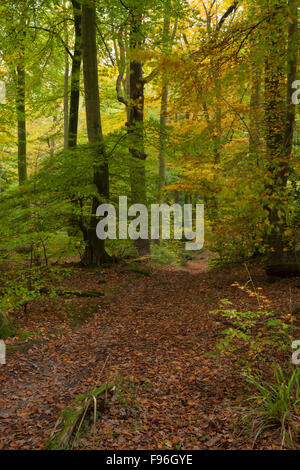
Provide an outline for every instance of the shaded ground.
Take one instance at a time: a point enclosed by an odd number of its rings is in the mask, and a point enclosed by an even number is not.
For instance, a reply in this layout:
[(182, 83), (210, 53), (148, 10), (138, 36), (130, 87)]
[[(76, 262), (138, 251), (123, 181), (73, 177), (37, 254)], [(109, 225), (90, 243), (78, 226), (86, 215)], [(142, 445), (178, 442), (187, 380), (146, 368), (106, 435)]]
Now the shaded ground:
[[(119, 267), (101, 271), (75, 269), (71, 278), (64, 281), (64, 285), (74, 288), (98, 289), (106, 294), (103, 300), (74, 298), (40, 301), (29, 306), (26, 319), (21, 311), (17, 318), (21, 326), (25, 324), (27, 330), (37, 328), (40, 334), (37, 342), (26, 341), (23, 352), (15, 340), (9, 342), (10, 355), (6, 366), (0, 366), (0, 449), (41, 449), (49, 436), (61, 408), (70, 403), (75, 396), (113, 378), (119, 385), (119, 392), (98, 422), (95, 432), (81, 440), (81, 448), (114, 449), (220, 449), (251, 448), (249, 429), (237, 426), (239, 412), (237, 408), (249, 388), (240, 376), (240, 369), (233, 360), (221, 359), (209, 354), (213, 349), (223, 329), (208, 312), (216, 308), (220, 300), (226, 298), (232, 301), (236, 309), (257, 309), (257, 300), (231, 285), (236, 281), (245, 283), (249, 277), (241, 266), (208, 273), (205, 268), (206, 260), (193, 261), (183, 270), (169, 268), (151, 267), (151, 276), (120, 271)], [(299, 279), (283, 280), (275, 284), (268, 284), (261, 269), (257, 268), (252, 273), (255, 284), (260, 287), (268, 309), (288, 313), (300, 302)], [(267, 435), (256, 444), (258, 448), (278, 448), (279, 444)]]

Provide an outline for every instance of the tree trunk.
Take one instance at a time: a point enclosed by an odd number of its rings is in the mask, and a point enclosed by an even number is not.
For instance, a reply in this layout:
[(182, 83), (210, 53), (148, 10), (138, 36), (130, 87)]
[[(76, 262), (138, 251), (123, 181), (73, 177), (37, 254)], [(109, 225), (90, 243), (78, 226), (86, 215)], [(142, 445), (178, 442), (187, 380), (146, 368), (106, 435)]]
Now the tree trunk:
[[(69, 112), (69, 55), (67, 50), (65, 50), (65, 59), (64, 82), (64, 149), (68, 149), (68, 144)], [(65, 38), (64, 38), (66, 46), (68, 47), (69, 38), (68, 37), (68, 27), (67, 20), (66, 20), (64, 25), (65, 31)]]
[[(130, 51), (131, 55), (130, 66), (130, 99), (128, 117), (128, 134), (130, 138), (130, 146), (129, 150), (132, 157), (130, 168), (131, 192), (131, 203), (147, 204), (146, 187), (145, 162), (146, 156), (144, 149), (144, 131), (143, 127), (144, 115), (144, 87), (142, 62), (134, 56), (135, 52), (141, 47), (142, 41), (142, 37), (140, 29), (141, 17), (136, 16), (135, 12), (131, 11), (130, 40)], [(137, 239), (136, 246), (140, 255), (148, 254), (150, 251), (150, 244), (149, 240)]]
[(21, 186), (26, 181), (27, 177), (27, 153), (26, 146), (27, 148), (26, 129), (26, 108), (25, 104), (26, 94), (26, 83), (25, 60), (25, 46), (23, 43), (19, 52), (20, 56), (16, 71), (16, 101), (17, 119), (18, 141), (18, 169), (19, 185)]
[(295, 252), (296, 262), (299, 273), (300, 273), (300, 230), (299, 230), (297, 235), (295, 248)]
[[(159, 168), (158, 191), (158, 201), (159, 205), (162, 202), (163, 198), (162, 192), (165, 186), (166, 178), (166, 160), (165, 156), (166, 142), (166, 126), (167, 122), (168, 102), (168, 81), (165, 75), (163, 75), (162, 82), (162, 90), (160, 112), (160, 124), (159, 147), (159, 154), (158, 158), (159, 162)], [(164, 20), (163, 35), (163, 40), (167, 43), (169, 39), (170, 19), (166, 13)]]
[(97, 222), (96, 211), (99, 203), (107, 201), (109, 194), (109, 186), (108, 167), (105, 152), (101, 122), (99, 92), (97, 58), (96, 35), (96, 18), (95, 5), (92, 0), (89, 4), (83, 4), (82, 9), (82, 38), (83, 66), (85, 97), (86, 115), (87, 130), (90, 149), (93, 155), (94, 169), (93, 181), (97, 189), (99, 197), (94, 197), (92, 204), (92, 213), (86, 235), (86, 247), (82, 262), (88, 266), (99, 266), (110, 259), (104, 248), (104, 241), (97, 238), (96, 231)]
[[(53, 133), (48, 139), (48, 143), (50, 151), (50, 158), (53, 158), (55, 151), (55, 143), (56, 145), (55, 139)], [(56, 130), (56, 126), (57, 118), (58, 117), (54, 116), (53, 121), (53, 128), (54, 134)]]
[[(270, 182), (266, 185), (267, 195), (270, 199), (270, 203), (268, 207), (270, 232), (268, 238), (268, 260), (266, 268), (268, 275), (279, 275), (280, 270), (285, 277), (287, 271), (294, 275), (296, 264), (292, 266), (285, 264), (283, 258), (283, 242), (282, 233), (285, 228), (285, 211), (287, 195), (286, 190), (290, 167), (290, 160), (292, 148), (293, 134), (295, 119), (295, 106), (292, 102), (293, 89), (292, 84), (296, 78), (298, 33), (297, 23), (298, 19), (297, 0), (289, 0), (288, 19), (288, 36), (287, 59), (288, 65), (287, 92), (284, 87), (285, 79), (284, 73), (285, 69), (285, 34), (284, 27), (278, 28), (278, 16), (283, 14), (279, 9), (277, 14), (274, 13), (270, 22), (274, 32), (269, 42), (268, 57), (266, 67), (265, 93), (266, 119), (267, 168), (270, 175)], [(282, 7), (286, 3), (282, 1)]]
[(284, 143), (285, 157), (289, 160), (292, 152), (296, 107), (292, 100), (293, 90), (293, 84), (297, 77), (298, 49), (299, 45), (298, 28), (298, 0), (288, 0), (288, 19), (289, 23), (288, 40), (288, 52), (287, 50), (288, 59), (287, 94), (286, 99), (287, 106), (285, 132)]
[(250, 109), (250, 121), (249, 128), (250, 132), (249, 139), (249, 153), (251, 157), (251, 161), (259, 162), (259, 154), (261, 147), (261, 90), (262, 72), (262, 68), (257, 56), (259, 52), (258, 42), (258, 38), (253, 38), (251, 45), (251, 86)]
[(80, 87), (80, 72), (82, 56), (82, 41), (81, 10), (79, 2), (76, 0), (72, 0), (75, 30), (74, 52), (73, 53), (71, 75), (70, 106), (68, 133), (68, 147), (73, 148), (77, 146), (78, 124), (79, 109)]
[(287, 179), (287, 164), (283, 155), (286, 101), (285, 92), (285, 55), (286, 37), (284, 29), (284, 9), (285, 1), (281, 0), (282, 8), (277, 10), (278, 2), (275, 0), (270, 0), (270, 18), (266, 25), (266, 40), (265, 87), (265, 115), (266, 137), (266, 162), (265, 166), (267, 179), (265, 187), (267, 203), (264, 205), (268, 213), (267, 232), (268, 266), (273, 265), (277, 265), (281, 263), (283, 251), (282, 238), (282, 234), (284, 227), (284, 221), (282, 213), (284, 200), (286, 196), (285, 192)]

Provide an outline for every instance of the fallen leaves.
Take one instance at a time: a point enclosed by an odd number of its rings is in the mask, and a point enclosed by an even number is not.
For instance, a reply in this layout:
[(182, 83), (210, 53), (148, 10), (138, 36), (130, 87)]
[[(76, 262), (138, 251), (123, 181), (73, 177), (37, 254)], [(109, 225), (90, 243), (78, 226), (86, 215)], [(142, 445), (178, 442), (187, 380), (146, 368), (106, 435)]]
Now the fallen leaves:
[[(242, 382), (236, 364), (229, 359), (220, 359), (208, 355), (214, 348), (221, 330), (207, 313), (223, 298), (229, 298), (237, 309), (243, 304), (251, 310), (257, 299), (248, 296), (241, 290), (232, 289), (231, 284), (236, 280), (242, 285), (246, 280), (242, 271), (223, 271), (208, 273), (202, 267), (197, 270), (192, 271), (169, 268), (152, 268), (152, 276), (139, 276), (135, 273), (123, 273), (116, 267), (98, 275), (88, 276), (89, 270), (77, 269), (66, 282), (66, 288), (87, 289), (97, 288), (100, 276), (105, 282), (106, 295), (101, 303), (79, 298), (51, 301), (46, 299), (41, 310), (41, 299), (29, 306), (27, 317), (20, 315), (17, 321), (29, 330), (37, 329), (39, 342), (35, 339), (26, 340), (31, 347), (8, 356), (7, 365), (1, 367), (0, 436), (6, 436), (0, 442), (0, 449), (41, 449), (48, 438), (60, 411), (72, 402), (76, 395), (87, 391), (97, 384), (116, 379), (119, 383), (119, 393), (97, 423), (95, 431), (81, 440), (80, 448), (115, 449), (222, 449), (251, 448), (250, 440), (233, 432), (239, 418), (234, 409), (245, 397), (246, 385)], [(261, 273), (257, 270), (258, 285), (262, 286), (264, 293), (273, 303), (273, 308), (284, 311), (286, 291), (292, 292), (295, 305), (300, 299), (300, 293), (293, 284), (293, 280), (285, 280), (275, 287), (266, 283)], [(82, 312), (82, 321), (76, 325), (71, 324), (70, 311), (75, 315), (78, 311)], [(261, 441), (260, 448), (272, 448), (271, 437)], [(11, 346), (18, 347), (18, 339), (12, 339)]]

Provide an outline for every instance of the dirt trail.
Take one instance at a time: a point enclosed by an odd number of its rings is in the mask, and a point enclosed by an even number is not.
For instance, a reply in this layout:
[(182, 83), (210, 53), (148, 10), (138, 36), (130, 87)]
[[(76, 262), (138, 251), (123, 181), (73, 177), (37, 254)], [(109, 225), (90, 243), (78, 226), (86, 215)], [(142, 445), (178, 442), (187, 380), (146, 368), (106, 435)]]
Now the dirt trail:
[[(66, 312), (71, 305), (60, 298), (60, 303), (38, 304), (31, 305), (25, 323), (30, 321), (40, 329), (42, 341), (26, 351), (9, 356), (7, 366), (0, 366), (0, 449), (41, 449), (48, 437), (61, 408), (69, 404), (76, 395), (108, 380), (117, 380), (120, 385), (120, 393), (106, 410), (97, 426), (95, 447), (99, 449), (152, 449), (167, 448), (190, 449), (213, 448), (246, 448), (242, 438), (237, 439), (233, 431), (237, 418), (233, 407), (245, 392), (245, 387), (232, 363), (208, 354), (214, 349), (221, 329), (209, 313), (223, 297), (232, 300), (237, 308), (255, 308), (255, 300), (232, 286), (235, 280), (246, 281), (245, 273), (239, 268), (211, 273), (205, 272), (205, 260), (193, 260), (183, 271), (166, 268), (153, 269), (150, 277), (129, 273), (122, 273), (118, 267), (99, 273), (78, 269), (66, 283), (67, 287), (80, 288), (99, 288), (99, 281), (106, 280), (104, 301), (98, 301), (71, 299), (75, 308), (92, 309), (93, 316), (81, 326), (71, 327)], [(299, 292), (292, 280), (281, 283), (275, 287), (266, 283), (263, 273), (259, 271), (252, 276), (263, 289), (264, 294), (274, 301), (276, 308), (286, 307), (285, 294), (289, 290), (296, 304), (300, 299)], [(82, 448), (91, 448), (94, 444), (92, 438), (82, 438)], [(270, 448), (268, 443), (262, 443), (260, 448)], [(101, 372), (105, 360), (105, 370)]]
[(208, 271), (208, 267), (209, 261), (212, 257), (212, 253), (207, 250), (205, 252), (201, 253), (197, 252), (187, 264), (185, 268), (185, 270), (191, 273), (191, 274), (196, 273), (204, 273)]

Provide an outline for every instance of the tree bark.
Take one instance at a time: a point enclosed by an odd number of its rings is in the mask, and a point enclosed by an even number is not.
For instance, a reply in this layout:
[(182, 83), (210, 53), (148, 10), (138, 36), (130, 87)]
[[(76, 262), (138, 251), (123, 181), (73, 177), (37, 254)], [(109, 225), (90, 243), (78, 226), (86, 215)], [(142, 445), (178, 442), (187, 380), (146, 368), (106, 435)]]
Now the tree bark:
[[(69, 55), (67, 50), (65, 50), (65, 58), (64, 81), (64, 149), (68, 149), (68, 139), (69, 117)], [(68, 24), (66, 19), (64, 26), (65, 30), (65, 38), (64, 38), (66, 46), (68, 47), (69, 38), (68, 31)]]
[[(162, 92), (161, 96), (160, 117), (160, 124), (159, 147), (159, 154), (158, 158), (159, 162), (159, 168), (158, 191), (158, 203), (161, 203), (163, 199), (162, 193), (165, 186), (166, 178), (166, 160), (165, 156), (166, 144), (166, 126), (167, 122), (168, 102), (168, 96), (169, 90), (168, 85), (168, 81), (164, 73), (162, 79)], [(166, 43), (166, 47), (169, 39), (170, 29), (170, 18), (166, 13), (164, 20), (163, 35), (163, 39)]]
[(22, 62), (17, 67), (16, 76), (17, 74), (17, 94), (16, 99), (17, 117), (18, 139), (18, 169), (19, 185), (24, 184), (27, 178), (27, 150), (26, 127), (26, 107), (25, 103), (26, 95), (26, 88), (25, 67), (24, 54), (21, 60)]
[(299, 39), (298, 34), (298, 0), (289, 0), (288, 3), (289, 26), (288, 37), (288, 48), (287, 52), (288, 58), (287, 93), (286, 101), (287, 103), (285, 133), (284, 140), (285, 158), (289, 159), (292, 153), (293, 137), (295, 122), (296, 107), (292, 100), (293, 90), (293, 83), (297, 77), (298, 49), (299, 45), (298, 43)]
[(251, 65), (251, 86), (250, 109), (250, 121), (249, 128), (250, 132), (249, 139), (249, 153), (253, 160), (259, 161), (259, 152), (261, 148), (261, 91), (262, 71), (262, 67), (259, 61), (257, 56), (259, 52), (259, 48), (258, 43), (259, 39), (257, 37), (252, 40), (251, 45), (251, 52), (250, 50), (251, 58), (250, 57)]
[(19, 46), (18, 53), (18, 60), (16, 70), (16, 101), (17, 123), (18, 147), (18, 170), (19, 184), (20, 186), (24, 184), (27, 178), (27, 149), (26, 126), (26, 81), (25, 58), (26, 27), (26, 14), (24, 10), (22, 14), (21, 23), (21, 30), (18, 37)]
[[(270, 0), (269, 5), (270, 17), (266, 25), (266, 35), (265, 88), (265, 121), (266, 131), (265, 135), (266, 141), (265, 169), (266, 179), (265, 189), (267, 201), (265, 207), (268, 213), (267, 228), (267, 241), (268, 259), (267, 264), (268, 266), (281, 264), (283, 251), (283, 244), (282, 233), (284, 229), (284, 219), (282, 213), (286, 196), (287, 173), (288, 169), (286, 161), (284, 157), (284, 138), (286, 101), (285, 90), (285, 69), (286, 47), (286, 35), (284, 29), (284, 25), (285, 17), (283, 11), (284, 11), (285, 1)], [(279, 3), (282, 4), (282, 9), (277, 8)]]
[[(284, 28), (279, 28), (277, 15), (283, 15), (280, 9), (278, 14), (273, 14), (271, 22), (274, 30), (276, 26), (276, 32), (269, 41), (268, 58), (266, 64), (265, 94), (266, 98), (265, 105), (267, 130), (266, 135), (267, 159), (267, 169), (270, 175), (270, 182), (266, 185), (267, 194), (271, 202), (268, 207), (268, 220), (270, 228), (268, 239), (268, 257), (266, 269), (268, 274), (279, 275), (280, 271), (286, 276), (286, 271), (294, 275), (296, 263), (291, 269), (283, 260), (283, 239), (282, 234), (285, 228), (285, 209), (287, 196), (286, 191), (290, 167), (290, 161), (292, 149), (293, 133), (295, 118), (295, 106), (292, 102), (293, 89), (292, 84), (296, 78), (297, 62), (298, 29), (297, 25), (298, 19), (297, 0), (288, 0), (288, 34), (287, 57), (288, 70), (287, 79), (287, 89), (284, 88), (285, 78), (284, 74), (285, 70), (285, 36)], [(272, 0), (273, 7), (279, 3)], [(281, 1), (284, 7), (285, 2)]]
[[(132, 157), (130, 168), (131, 194), (131, 200), (132, 204), (138, 203), (147, 205), (145, 164), (146, 156), (144, 148), (144, 92), (143, 69), (142, 62), (135, 57), (135, 53), (141, 46), (143, 38), (140, 29), (141, 17), (136, 15), (135, 11), (131, 11), (130, 38), (130, 99), (128, 117), (128, 133), (130, 140), (130, 146), (129, 150)], [(148, 254), (150, 251), (150, 244), (149, 240), (138, 239), (135, 244), (140, 255)]]
[(96, 211), (100, 202), (108, 201), (109, 193), (109, 185), (108, 166), (105, 152), (101, 121), (99, 92), (97, 58), (96, 35), (96, 19), (95, 4), (92, 0), (91, 2), (82, 4), (82, 40), (83, 66), (85, 97), (86, 115), (87, 130), (90, 147), (93, 157), (94, 170), (93, 175), (93, 181), (97, 189), (98, 197), (93, 197), (92, 208), (92, 213), (86, 235), (86, 247), (82, 261), (84, 265), (91, 266), (98, 266), (106, 262), (110, 259), (105, 250), (104, 241), (99, 239), (96, 234), (96, 228), (97, 224)]
[(82, 56), (82, 28), (81, 24), (82, 20), (81, 15), (81, 8), (79, 2), (76, 0), (72, 0), (75, 30), (74, 52), (73, 53), (71, 75), (70, 104), (68, 132), (68, 147), (73, 148), (77, 146), (78, 124), (79, 109), (80, 87), (80, 72)]

